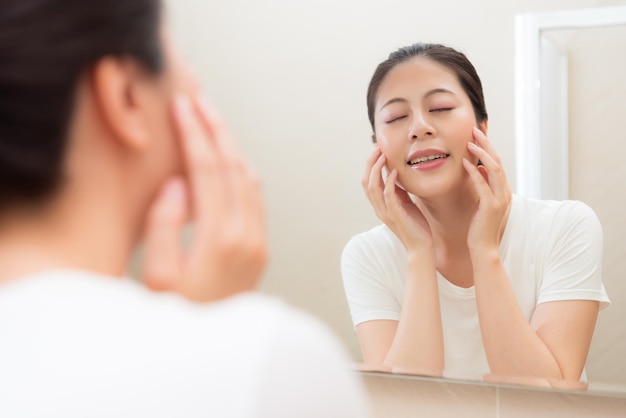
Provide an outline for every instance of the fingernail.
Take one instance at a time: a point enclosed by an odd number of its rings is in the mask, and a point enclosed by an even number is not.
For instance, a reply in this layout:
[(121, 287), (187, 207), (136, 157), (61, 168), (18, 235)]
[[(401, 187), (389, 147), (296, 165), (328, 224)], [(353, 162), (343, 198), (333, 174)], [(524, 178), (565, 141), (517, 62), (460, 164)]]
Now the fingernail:
[(167, 182), (164, 189), (163, 194), (164, 198), (175, 200), (179, 200), (183, 198), (184, 194), (184, 187), (182, 179), (175, 179)]
[(175, 103), (176, 110), (179, 116), (186, 119), (190, 117), (189, 116), (191, 111), (191, 106), (189, 100), (186, 96), (181, 95), (177, 97), (176, 96)]
[(479, 148), (476, 144), (472, 142), (468, 142), (468, 145), (470, 148), (479, 149)]
[(485, 134), (477, 127), (473, 127), (473, 131), (475, 136), (478, 136), (482, 138), (480, 139), (487, 140), (488, 140)]

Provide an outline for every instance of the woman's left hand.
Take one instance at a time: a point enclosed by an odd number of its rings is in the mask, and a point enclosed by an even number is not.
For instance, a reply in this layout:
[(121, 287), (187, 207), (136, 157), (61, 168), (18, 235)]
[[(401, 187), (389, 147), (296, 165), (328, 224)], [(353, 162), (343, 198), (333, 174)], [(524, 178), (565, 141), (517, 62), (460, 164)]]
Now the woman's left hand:
[[(184, 159), (185, 178), (170, 178), (158, 194), (148, 212), (145, 236), (145, 254), (143, 268), (143, 282), (149, 289), (177, 293), (195, 302), (210, 302), (242, 292), (255, 290), (267, 261), (264, 207), (260, 183), (252, 168), (240, 153), (223, 120), (214, 108), (198, 97), (183, 96), (176, 99), (172, 107), (174, 124)], [(185, 246), (180, 241), (186, 221), (192, 221), (195, 227), (192, 239)]]
[(473, 134), (476, 143), (468, 142), (468, 151), (480, 160), (483, 165), (477, 167), (465, 158), (463, 163), (476, 189), (479, 199), (473, 219), (469, 229), (467, 240), (470, 253), (483, 252), (490, 249), (498, 251), (501, 239), (507, 220), (512, 194), (499, 157), (483, 132), (474, 127)]

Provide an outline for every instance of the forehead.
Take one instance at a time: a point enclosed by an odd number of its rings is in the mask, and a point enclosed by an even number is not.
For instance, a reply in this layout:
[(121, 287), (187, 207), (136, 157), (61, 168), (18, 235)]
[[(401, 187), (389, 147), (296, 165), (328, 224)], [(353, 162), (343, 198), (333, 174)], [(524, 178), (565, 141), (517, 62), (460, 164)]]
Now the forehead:
[(381, 104), (393, 98), (399, 97), (406, 98), (420, 98), (429, 91), (436, 88), (444, 88), (453, 92), (461, 96), (465, 96), (464, 92), (454, 71), (447, 67), (426, 57), (418, 57), (397, 65), (388, 72), (379, 88), (377, 96), (377, 103)]

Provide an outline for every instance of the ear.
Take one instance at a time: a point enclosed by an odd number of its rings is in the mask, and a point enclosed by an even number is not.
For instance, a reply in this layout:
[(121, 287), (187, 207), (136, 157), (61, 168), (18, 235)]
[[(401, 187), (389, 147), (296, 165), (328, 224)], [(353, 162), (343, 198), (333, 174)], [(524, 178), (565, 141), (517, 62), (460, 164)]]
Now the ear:
[(121, 144), (134, 150), (140, 150), (146, 147), (150, 137), (148, 128), (141, 104), (140, 96), (145, 86), (145, 74), (137, 64), (129, 59), (110, 57), (105, 57), (96, 64), (91, 74), (91, 83), (95, 102), (101, 116), (103, 123)]

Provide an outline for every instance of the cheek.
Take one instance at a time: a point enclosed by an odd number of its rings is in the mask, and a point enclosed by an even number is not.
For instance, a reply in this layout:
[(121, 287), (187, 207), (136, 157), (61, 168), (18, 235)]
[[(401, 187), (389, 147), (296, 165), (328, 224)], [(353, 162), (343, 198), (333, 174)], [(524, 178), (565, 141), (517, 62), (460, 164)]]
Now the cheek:
[(400, 170), (403, 165), (403, 158), (399, 158), (399, 154), (393, 147), (389, 147), (381, 145), (380, 147), (382, 152), (386, 157), (387, 159), (385, 166), (388, 172), (391, 172), (391, 170), (396, 169)]
[(472, 131), (473, 127), (477, 125), (475, 120), (473, 119), (473, 115), (466, 115), (468, 117), (460, 118), (454, 123), (447, 124), (445, 127), (445, 137), (450, 140), (450, 145), (458, 150), (462, 150), (465, 153), (470, 154), (467, 150), (467, 143), (473, 141), (473, 135)]
[(376, 130), (375, 135), (377, 144), (382, 148), (380, 149), (386, 149), (389, 145), (389, 141), (386, 134), (385, 133), (380, 131), (381, 130)]
[(392, 139), (387, 135), (383, 132), (376, 135), (377, 142), (382, 152), (388, 159), (387, 166), (392, 168), (396, 168), (398, 159), (403, 153), (405, 151), (397, 139)]
[(182, 164), (181, 151), (174, 124), (171, 106), (171, 101), (168, 94), (161, 94), (153, 99), (155, 103), (151, 117), (150, 127), (152, 140), (152, 156), (156, 164), (155, 169), (158, 173), (159, 177), (182, 173)]

